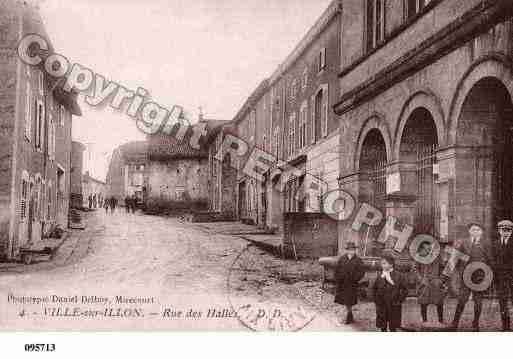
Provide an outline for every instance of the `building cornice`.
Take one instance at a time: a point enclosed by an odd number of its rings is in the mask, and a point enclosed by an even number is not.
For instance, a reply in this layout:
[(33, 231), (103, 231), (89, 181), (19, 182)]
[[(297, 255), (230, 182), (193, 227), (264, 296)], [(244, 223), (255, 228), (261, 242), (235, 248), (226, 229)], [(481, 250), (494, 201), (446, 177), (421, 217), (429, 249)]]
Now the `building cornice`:
[(303, 53), (326, 28), (333, 18), (342, 11), (342, 5), (340, 0), (333, 0), (328, 7), (309, 30), (283, 62), (278, 67), (269, 79), (269, 84), (272, 85), (294, 64)]
[(488, 0), (475, 7), (408, 52), (372, 77), (351, 90), (343, 94), (337, 104), (333, 107), (336, 114), (341, 115), (353, 109), (415, 73), (449, 53), (460, 47), (480, 33), (484, 33), (496, 24), (512, 16), (513, 10), (509, 0)]

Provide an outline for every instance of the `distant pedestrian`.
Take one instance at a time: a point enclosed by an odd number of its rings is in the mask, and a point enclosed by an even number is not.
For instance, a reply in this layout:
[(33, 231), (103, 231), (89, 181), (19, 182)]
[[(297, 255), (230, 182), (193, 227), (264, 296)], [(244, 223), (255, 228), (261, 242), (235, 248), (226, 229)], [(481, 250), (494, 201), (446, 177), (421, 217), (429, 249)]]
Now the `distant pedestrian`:
[(109, 202), (110, 201), (106, 200), (104, 201), (103, 202), (103, 206), (105, 210), (106, 214), (108, 214), (109, 206)]
[(117, 202), (116, 198), (113, 195), (110, 200), (111, 212), (112, 213), (114, 213), (116, 208)]
[(89, 195), (88, 198), (88, 205), (89, 209), (92, 209), (92, 195)]
[(132, 212), (134, 215), (136, 210), (137, 204), (137, 198), (134, 194), (131, 199), (131, 206)]
[(125, 209), (127, 214), (129, 214), (131, 209), (131, 198), (128, 194), (125, 198), (124, 203), (125, 201)]
[(347, 312), (345, 324), (350, 324), (354, 322), (352, 307), (357, 304), (358, 296), (358, 283), (363, 278), (365, 273), (363, 263), (356, 253), (357, 248), (355, 244), (351, 242), (348, 242), (345, 247), (346, 253), (340, 257), (336, 269), (335, 275), (337, 287), (334, 302), (345, 306)]
[(402, 317), (402, 304), (406, 298), (408, 293), (405, 280), (402, 274), (398, 273), (395, 269), (395, 259), (391, 256), (383, 256), (381, 260), (381, 266), (382, 270), (378, 275), (373, 287), (373, 295), (376, 308), (376, 326), (384, 332), (389, 331), (394, 332), (401, 327)]

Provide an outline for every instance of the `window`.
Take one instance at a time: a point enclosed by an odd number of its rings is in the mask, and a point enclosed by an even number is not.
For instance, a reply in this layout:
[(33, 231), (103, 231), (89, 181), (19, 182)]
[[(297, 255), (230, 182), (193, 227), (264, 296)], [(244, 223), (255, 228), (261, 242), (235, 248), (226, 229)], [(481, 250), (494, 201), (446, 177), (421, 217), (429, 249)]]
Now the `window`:
[(31, 141), (32, 121), (32, 102), (31, 89), (30, 82), (27, 82), (26, 92), (25, 109), (25, 131), (24, 131), (26, 139), (30, 142)]
[(310, 110), (310, 144), (314, 144), (316, 140), (316, 117), (315, 107), (316, 109), (315, 102), (316, 96), (312, 96)]
[(366, 14), (367, 20), (367, 37), (366, 35), (367, 49), (368, 51), (373, 49), (377, 47), (384, 39), (385, 31), (385, 0), (367, 0), (366, 4), (367, 4)]
[(47, 213), (46, 217), (48, 221), (51, 219), (52, 203), (52, 186), (51, 182), (50, 182), (47, 188)]
[(279, 142), (280, 136), (280, 128), (278, 127), (274, 129), (274, 143), (273, 147), (276, 159), (277, 157), (278, 159), (280, 154), (279, 152), (279, 148), (280, 140)]
[(64, 126), (65, 122), (66, 111), (64, 107), (65, 106), (59, 105), (59, 124), (60, 126)]
[(289, 144), (288, 142), (289, 150), (289, 157), (293, 155), (295, 151), (295, 130), (296, 114), (292, 113), (289, 120)]
[(36, 148), (40, 150), (42, 147), (44, 135), (44, 105), (42, 101), (37, 99), (36, 104), (36, 140), (35, 144)]
[(55, 125), (53, 121), (50, 116), (50, 121), (48, 131), (48, 151), (49, 159), (51, 160), (55, 160), (56, 139), (55, 131)]
[(41, 218), (40, 214), (42, 197), (41, 188), (42, 183), (41, 182), (41, 178), (37, 176), (36, 181), (35, 189), (36, 193), (36, 199), (34, 205), (34, 218), (39, 219)]
[(291, 84), (290, 93), (290, 98), (293, 102), (296, 99), (298, 90), (297, 85), (297, 79), (293, 79)]
[(250, 114), (250, 118), (249, 129), (248, 128), (249, 134), (249, 141), (254, 141), (255, 130), (256, 122), (256, 110), (252, 110)]
[(28, 192), (29, 184), (28, 180), (24, 178), (23, 180), (22, 178), (21, 191), (20, 212), (20, 217), (23, 222), (26, 219), (27, 213), (27, 206)]
[(308, 111), (307, 104), (308, 103), (304, 102), (301, 107), (300, 114), (299, 135), (299, 148), (301, 149), (305, 147), (306, 145), (307, 120), (308, 116)]
[(320, 72), (324, 70), (326, 66), (326, 48), (322, 48), (319, 53), (318, 66), (318, 71)]
[(406, 17), (409, 18), (413, 17), (419, 13), (429, 4), (431, 0), (405, 0), (405, 9)]
[(301, 86), (303, 91), (306, 90), (308, 83), (308, 68), (305, 68), (302, 75), (302, 79)]
[(320, 139), (322, 128), (322, 123), (323, 101), (323, 91), (322, 89), (317, 92), (317, 93), (315, 97), (314, 104), (314, 129), (315, 127), (314, 136), (315, 140), (316, 140)]
[(328, 127), (329, 109), (329, 105), (328, 100), (329, 102), (327, 86), (323, 92), (323, 98), (322, 119), (322, 129), (321, 129), (323, 138), (324, 137), (326, 137), (328, 133)]
[(44, 75), (42, 71), (41, 70), (38, 74), (38, 90), (40, 95), (43, 96), (44, 96)]

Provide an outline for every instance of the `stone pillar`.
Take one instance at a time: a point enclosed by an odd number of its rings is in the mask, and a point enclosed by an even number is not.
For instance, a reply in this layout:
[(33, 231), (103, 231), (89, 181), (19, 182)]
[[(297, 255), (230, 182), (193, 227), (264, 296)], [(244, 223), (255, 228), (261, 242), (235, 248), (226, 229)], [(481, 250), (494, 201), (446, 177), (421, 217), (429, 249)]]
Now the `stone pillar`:
[(361, 177), (359, 173), (355, 173), (339, 178), (339, 189), (348, 193), (355, 199), (355, 207), (353, 212), (346, 221), (338, 221), (338, 251), (340, 255), (344, 252), (345, 244), (350, 241), (355, 242), (358, 246), (361, 242), (362, 238), (359, 232), (353, 231), (351, 227), (353, 222), (354, 217), (360, 207), (361, 203), (359, 202), (360, 194), (360, 188), (361, 184), (360, 177)]
[(409, 162), (397, 162), (390, 165), (387, 169), (386, 194), (385, 206), (386, 216), (392, 216), (398, 219), (400, 223), (414, 226), (415, 220), (415, 214), (417, 195), (417, 181), (416, 164)]
[(476, 222), (481, 224), (485, 229), (485, 235), (492, 236), (495, 232), (495, 204), (494, 193), (495, 189), (494, 176), (496, 161), (493, 154), (493, 148), (489, 146), (474, 147), (456, 147), (451, 149), (453, 157), (450, 175), (453, 175), (452, 202), (452, 225), (453, 229), (450, 234), (454, 238), (461, 236), (466, 235), (466, 226), (471, 222)]

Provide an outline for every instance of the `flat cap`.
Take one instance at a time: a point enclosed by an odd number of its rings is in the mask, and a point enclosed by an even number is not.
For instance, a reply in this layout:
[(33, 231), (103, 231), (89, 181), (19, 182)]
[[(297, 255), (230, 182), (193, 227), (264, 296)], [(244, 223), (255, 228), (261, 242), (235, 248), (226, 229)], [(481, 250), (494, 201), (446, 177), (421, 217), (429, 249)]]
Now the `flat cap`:
[(345, 249), (348, 250), (352, 250), (357, 249), (357, 247), (355, 243), (353, 242), (347, 242), (345, 246)]
[(509, 220), (501, 220), (497, 225), (498, 228), (509, 228), (513, 229), (513, 222)]

